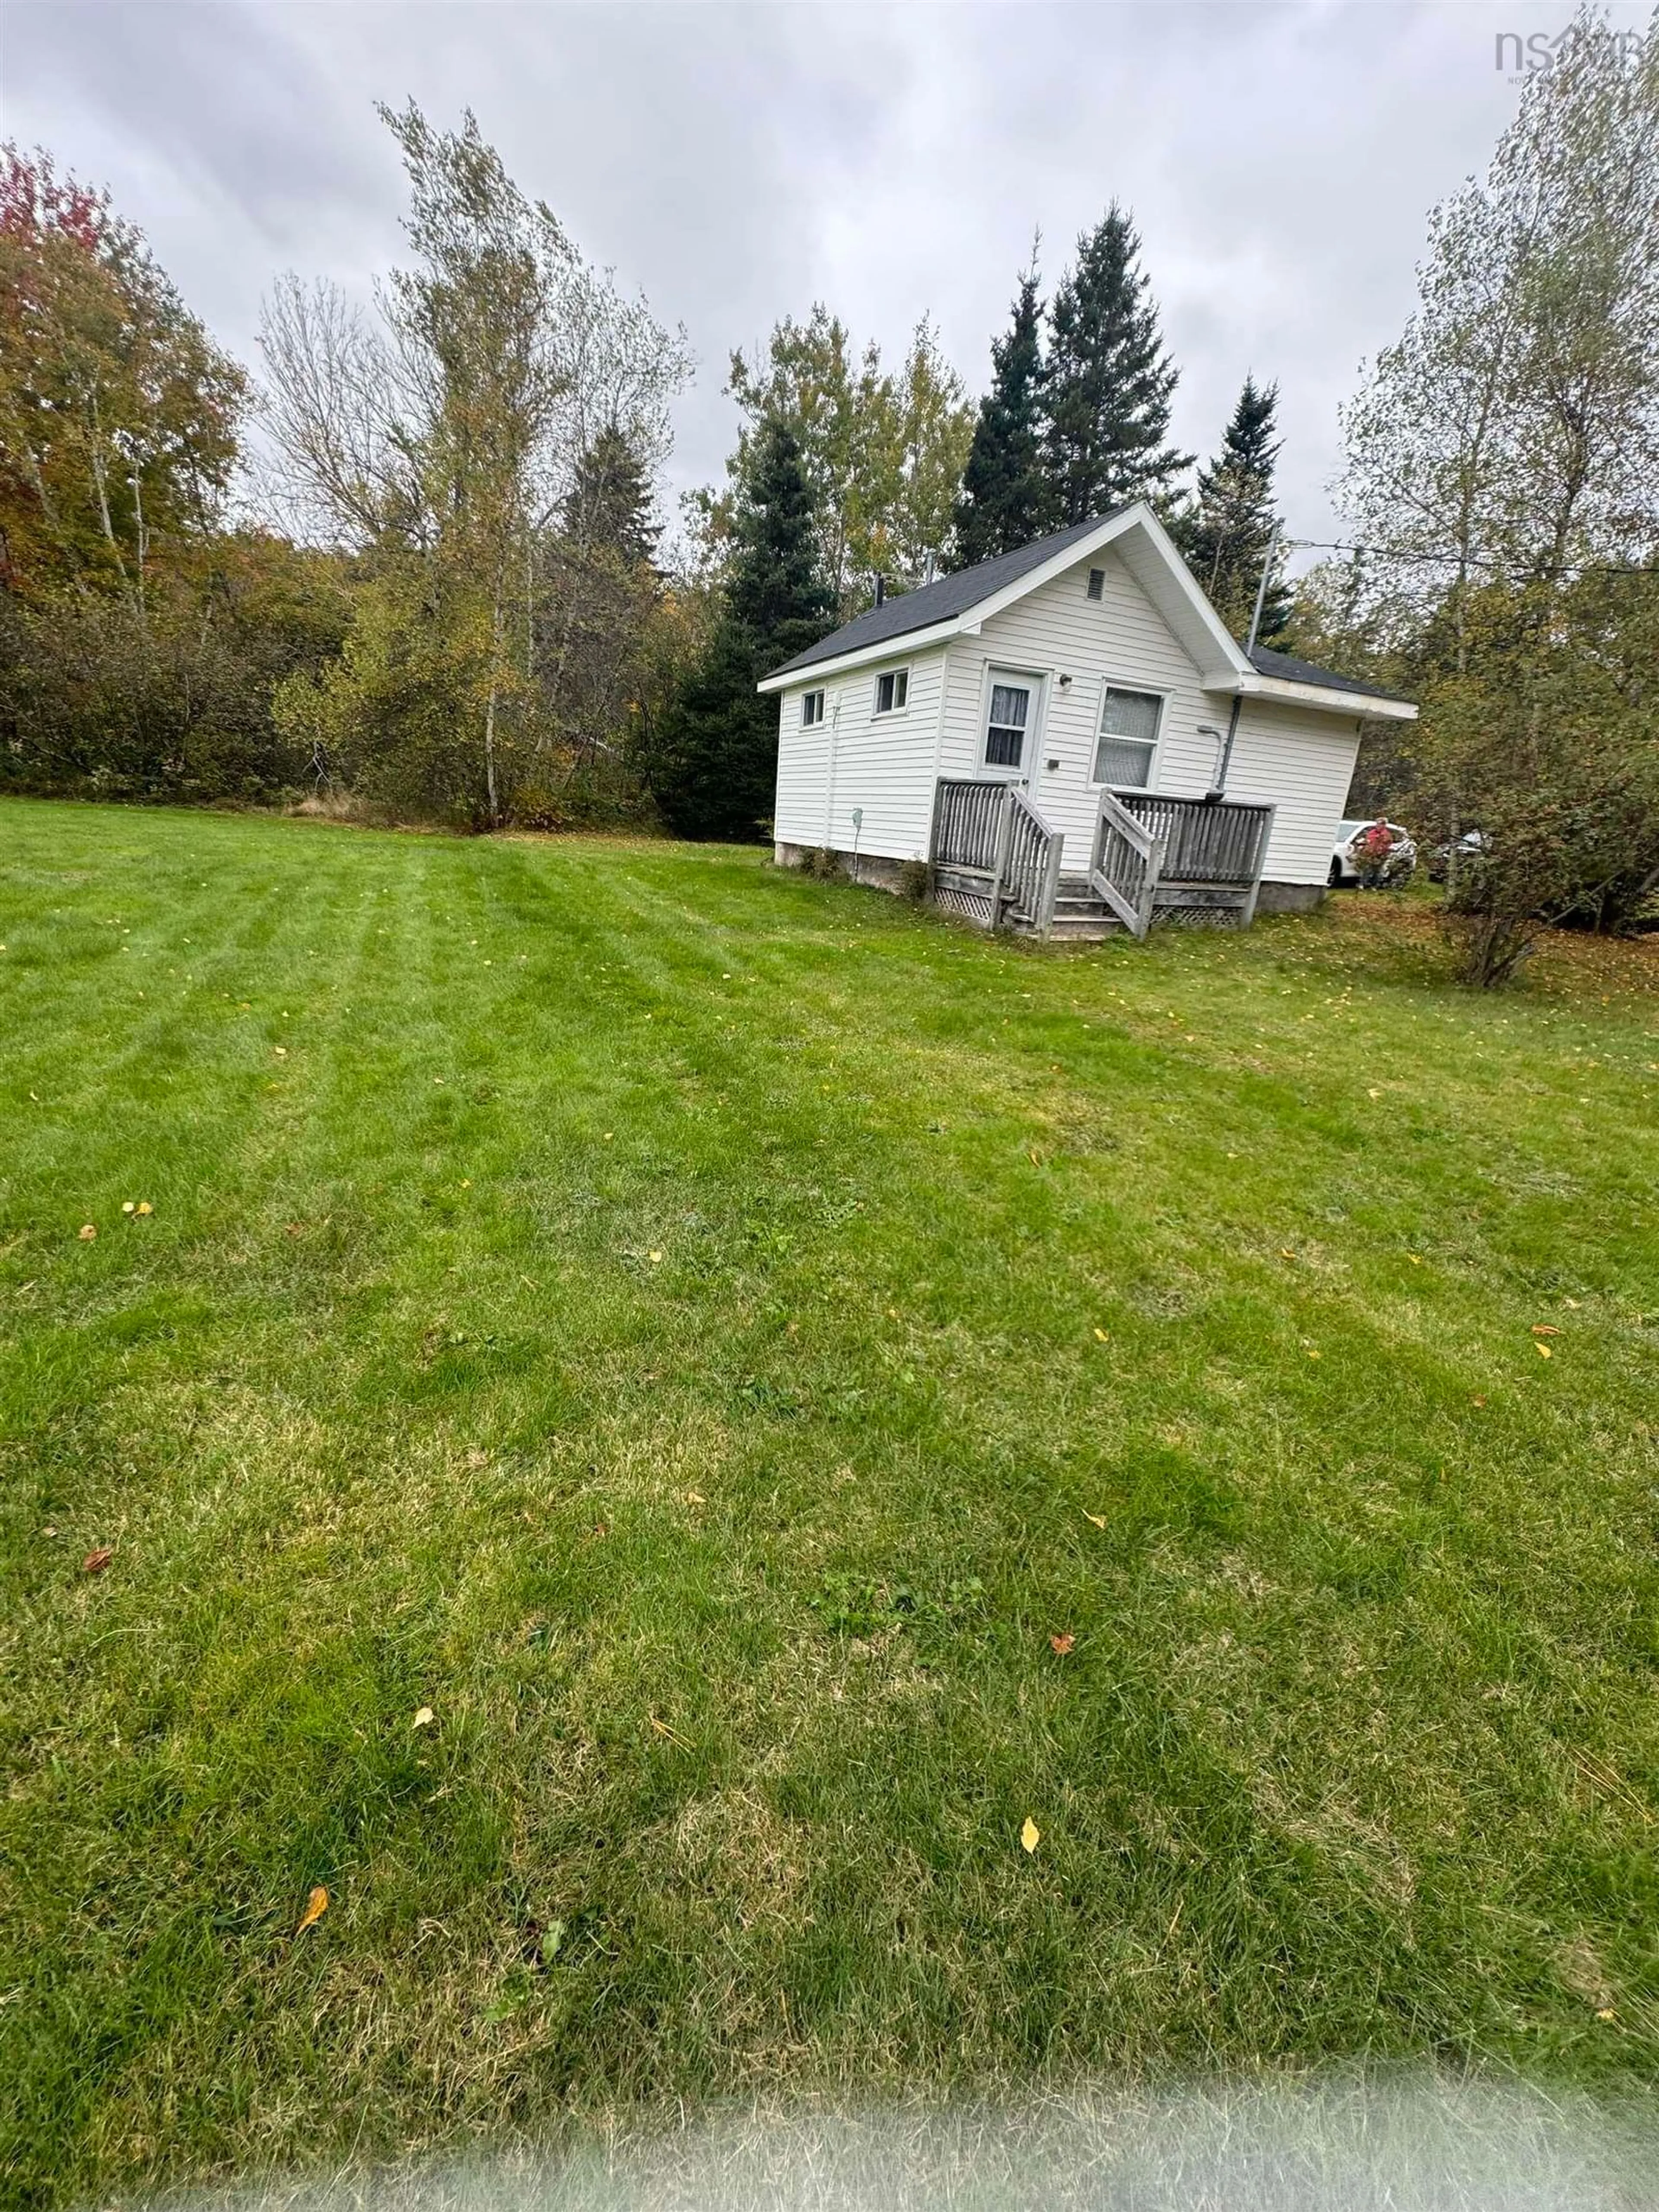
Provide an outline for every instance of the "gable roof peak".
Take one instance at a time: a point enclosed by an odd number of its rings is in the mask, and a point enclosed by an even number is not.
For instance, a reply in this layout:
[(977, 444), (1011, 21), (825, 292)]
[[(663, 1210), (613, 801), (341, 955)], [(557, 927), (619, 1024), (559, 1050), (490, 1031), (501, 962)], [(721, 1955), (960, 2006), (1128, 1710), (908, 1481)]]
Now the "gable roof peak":
[(1133, 511), (1127, 507), (1102, 516), (1092, 517), (911, 590), (887, 596), (768, 675), (767, 682), (820, 662), (840, 659), (941, 623), (958, 621), (974, 608), (1048, 563), (1057, 555)]

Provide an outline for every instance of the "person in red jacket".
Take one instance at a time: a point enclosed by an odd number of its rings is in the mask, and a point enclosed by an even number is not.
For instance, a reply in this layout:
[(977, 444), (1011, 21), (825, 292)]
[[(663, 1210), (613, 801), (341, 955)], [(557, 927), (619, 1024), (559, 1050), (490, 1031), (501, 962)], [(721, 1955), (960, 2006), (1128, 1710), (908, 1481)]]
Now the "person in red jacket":
[(1379, 889), (1385, 883), (1395, 841), (1392, 831), (1385, 819), (1380, 817), (1358, 836), (1353, 848), (1361, 888)]

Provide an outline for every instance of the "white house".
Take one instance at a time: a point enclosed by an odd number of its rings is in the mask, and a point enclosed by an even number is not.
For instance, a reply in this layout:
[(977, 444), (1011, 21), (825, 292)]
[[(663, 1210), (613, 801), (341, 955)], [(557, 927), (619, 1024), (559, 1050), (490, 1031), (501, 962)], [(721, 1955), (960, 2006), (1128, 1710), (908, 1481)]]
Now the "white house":
[[(1414, 705), (1277, 652), (1243, 649), (1231, 636), (1151, 508), (1139, 503), (877, 605), (767, 677), (758, 689), (780, 697), (781, 725), (775, 830), (778, 862), (797, 865), (814, 849), (841, 854), (867, 880), (894, 883), (903, 861), (932, 861), (966, 893), (1026, 836), (1049, 872), (1048, 912), (1104, 898), (1125, 919), (1110, 854), (1140, 871), (1125, 893), (1134, 906), (1148, 866), (1164, 869), (1158, 910), (1217, 903), (1168, 887), (1234, 879), (1237, 866), (1211, 869), (1191, 839), (1214, 849), (1223, 811), (1244, 837), (1256, 879), (1244, 909), (1316, 904), (1328, 879), (1335, 826), (1343, 815), (1363, 718), (1414, 719)], [(991, 889), (989, 916), (970, 896), (957, 902), (982, 919), (1032, 921), (1034, 899)], [(983, 864), (957, 878), (949, 872), (963, 859)]]

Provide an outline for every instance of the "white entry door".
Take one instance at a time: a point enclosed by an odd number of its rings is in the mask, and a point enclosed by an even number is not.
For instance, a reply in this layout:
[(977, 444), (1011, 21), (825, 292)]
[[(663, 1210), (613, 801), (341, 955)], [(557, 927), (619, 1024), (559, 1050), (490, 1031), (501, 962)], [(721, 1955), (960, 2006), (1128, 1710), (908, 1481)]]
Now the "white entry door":
[(1040, 678), (1008, 671), (991, 671), (982, 750), (983, 764), (990, 774), (1024, 779), (1030, 771), (1030, 751), (1036, 740), (1036, 711)]

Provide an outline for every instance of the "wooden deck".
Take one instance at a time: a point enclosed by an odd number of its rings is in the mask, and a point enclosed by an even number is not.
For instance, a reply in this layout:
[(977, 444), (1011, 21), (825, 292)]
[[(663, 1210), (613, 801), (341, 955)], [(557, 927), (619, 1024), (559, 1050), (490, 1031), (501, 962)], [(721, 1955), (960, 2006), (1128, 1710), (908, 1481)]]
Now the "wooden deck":
[(1247, 927), (1254, 916), (1274, 809), (1218, 799), (1188, 799), (1152, 793), (1102, 793), (1087, 866), (1062, 875), (1064, 836), (1047, 822), (1022, 787), (999, 780), (948, 780), (937, 785), (930, 854), (935, 902), (990, 929), (1006, 927), (1036, 936), (1100, 936), (1118, 926), (1143, 939), (1155, 925)]

